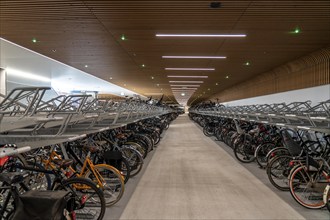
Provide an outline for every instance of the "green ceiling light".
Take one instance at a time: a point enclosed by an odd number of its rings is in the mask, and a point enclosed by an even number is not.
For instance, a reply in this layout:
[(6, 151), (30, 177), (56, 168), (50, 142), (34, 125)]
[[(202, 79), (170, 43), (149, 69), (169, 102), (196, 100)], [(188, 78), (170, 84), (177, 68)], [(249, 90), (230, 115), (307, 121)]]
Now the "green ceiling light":
[(124, 34), (121, 35), (121, 40), (124, 41), (126, 40), (126, 38)]
[(294, 31), (295, 34), (299, 34), (301, 31), (299, 27), (296, 27)]
[(37, 39), (35, 38), (33, 38), (32, 41), (33, 43), (37, 43)]

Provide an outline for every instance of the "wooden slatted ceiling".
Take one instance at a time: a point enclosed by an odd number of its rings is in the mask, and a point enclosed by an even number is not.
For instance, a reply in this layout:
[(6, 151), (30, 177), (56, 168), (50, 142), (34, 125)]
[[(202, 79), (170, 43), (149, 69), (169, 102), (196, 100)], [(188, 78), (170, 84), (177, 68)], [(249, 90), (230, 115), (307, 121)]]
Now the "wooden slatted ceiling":
[[(159, 1), (155, 0), (143, 1), (56, 1), (46, 0), (31, 1), (1, 0), (0, 5), (0, 36), (9, 40), (87, 72), (106, 80), (111, 76), (113, 82), (121, 86), (126, 84), (128, 89), (135, 89), (141, 93), (155, 93), (163, 92), (168, 96), (173, 98), (164, 67), (215, 67), (217, 71), (210, 73), (201, 72), (193, 73), (179, 73), (188, 75), (197, 74), (208, 74), (209, 78), (205, 80), (192, 99), (205, 92), (204, 99), (216, 93), (220, 92), (259, 74), (269, 71), (292, 60), (300, 57), (324, 47), (330, 44), (330, 1), (221, 1), (222, 7), (218, 9), (209, 8), (210, 1), (197, 1), (193, 0), (181, 1)], [(210, 39), (206, 40), (170, 39), (156, 39), (155, 33), (245, 33), (249, 36), (244, 39)], [(167, 60), (161, 59), (161, 55), (224, 55), (229, 57), (225, 60)], [(302, 30), (302, 34), (296, 35), (288, 33), (298, 26)], [(30, 41), (34, 36), (39, 40), (38, 44), (34, 44)], [(119, 39), (123, 33), (127, 38), (126, 42)], [(250, 61), (252, 66), (244, 66), (245, 61)], [(85, 63), (89, 65), (88, 71), (84, 67)], [(146, 68), (141, 68), (142, 63), (146, 64)], [(230, 79), (224, 79), (228, 74)], [(56, 53), (51, 51), (56, 48)]]

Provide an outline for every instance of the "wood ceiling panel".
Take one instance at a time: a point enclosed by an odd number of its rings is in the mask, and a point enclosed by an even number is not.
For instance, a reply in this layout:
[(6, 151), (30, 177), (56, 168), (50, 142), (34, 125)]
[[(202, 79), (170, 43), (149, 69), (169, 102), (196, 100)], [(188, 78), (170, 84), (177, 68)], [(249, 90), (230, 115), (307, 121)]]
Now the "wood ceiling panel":
[[(324, 47), (330, 44), (330, 1), (221, 1), (221, 8), (209, 8), (210, 1), (202, 0), (160, 1), (156, 0), (134, 1), (121, 0), (97, 1), (32, 0), (28, 1), (20, 0), (0, 0), (0, 36), (28, 48), (104, 79), (142, 93), (163, 92), (169, 97), (173, 99), (167, 76), (169, 72), (165, 71), (164, 67), (213, 67), (217, 70), (211, 73), (199, 72), (177, 72), (173, 74), (188, 75), (204, 74), (209, 76), (191, 99), (196, 99), (196, 94), (204, 94), (205, 98), (257, 75)], [(155, 37), (155, 33), (245, 33), (248, 37), (241, 39), (172, 39)], [(226, 60), (185, 60), (161, 59), (161, 55), (220, 55), (227, 56)], [(291, 33), (297, 27), (301, 29), (300, 35)], [(33, 37), (39, 39), (37, 44), (30, 42)], [(123, 33), (127, 37), (125, 41), (120, 40)], [(247, 61), (251, 61), (250, 67), (243, 64)], [(146, 64), (145, 68), (141, 68), (141, 64)], [(88, 64), (88, 68), (83, 67)], [(229, 75), (229, 79), (224, 78)]]

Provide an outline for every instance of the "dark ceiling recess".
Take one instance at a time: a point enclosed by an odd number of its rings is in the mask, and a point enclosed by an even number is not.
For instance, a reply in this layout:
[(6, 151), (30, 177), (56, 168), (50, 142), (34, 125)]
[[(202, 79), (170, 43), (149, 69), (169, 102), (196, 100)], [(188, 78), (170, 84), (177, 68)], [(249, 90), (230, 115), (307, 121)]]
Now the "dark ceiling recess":
[(211, 2), (210, 4), (210, 8), (220, 8), (221, 6), (221, 2)]

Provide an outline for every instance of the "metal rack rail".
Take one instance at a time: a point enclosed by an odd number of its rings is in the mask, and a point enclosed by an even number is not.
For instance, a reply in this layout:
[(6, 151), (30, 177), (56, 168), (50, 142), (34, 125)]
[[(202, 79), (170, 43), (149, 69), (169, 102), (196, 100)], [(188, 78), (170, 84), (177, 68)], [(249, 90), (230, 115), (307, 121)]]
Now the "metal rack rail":
[(283, 103), (255, 105), (237, 106), (227, 107), (223, 105), (216, 105), (206, 104), (193, 107), (189, 109), (189, 112), (202, 115), (238, 119), (246, 121), (256, 122), (273, 125), (281, 127), (287, 127), (295, 129), (299, 129), (322, 132), (323, 133), (330, 134), (330, 99), (322, 102), (312, 107), (310, 101), (302, 102), (294, 102), (287, 104)]
[(24, 88), (17, 88), (13, 90), (4, 98), (0, 104), (0, 144), (15, 144), (18, 146), (30, 146), (33, 148), (70, 141), (81, 138), (89, 134), (119, 127), (145, 119), (170, 113), (172, 110), (165, 106), (160, 106), (152, 105), (140, 100), (134, 99), (127, 99), (122, 101), (102, 100), (86, 95), (79, 95), (59, 96), (45, 101), (45, 95), (49, 87), (26, 87)]

